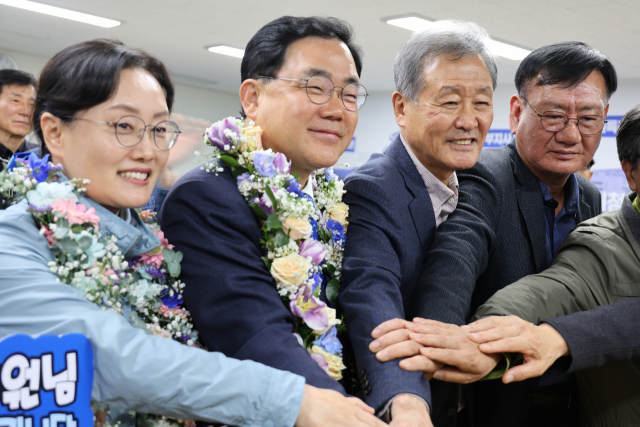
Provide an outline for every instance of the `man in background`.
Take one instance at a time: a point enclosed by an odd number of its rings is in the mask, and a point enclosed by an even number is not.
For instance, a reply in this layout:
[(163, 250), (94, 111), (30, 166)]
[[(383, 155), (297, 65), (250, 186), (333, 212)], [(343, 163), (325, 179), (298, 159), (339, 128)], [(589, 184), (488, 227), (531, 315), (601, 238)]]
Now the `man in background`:
[(0, 160), (0, 170), (4, 169), (4, 164), (14, 153), (28, 151), (39, 146), (37, 144), (26, 141), (25, 137), (31, 132), (31, 116), (35, 99), (37, 82), (33, 75), (23, 71), (3, 68), (0, 72)]
[(580, 174), (588, 180), (591, 181), (593, 174), (592, 168), (596, 162), (592, 159), (589, 163), (579, 170), (578, 173)]

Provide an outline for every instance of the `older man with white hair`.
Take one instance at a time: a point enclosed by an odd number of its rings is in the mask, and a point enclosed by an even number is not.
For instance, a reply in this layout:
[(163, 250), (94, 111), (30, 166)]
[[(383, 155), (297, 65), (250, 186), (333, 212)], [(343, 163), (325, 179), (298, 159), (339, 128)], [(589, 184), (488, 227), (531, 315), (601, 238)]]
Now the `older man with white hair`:
[[(494, 58), (486, 47), (487, 33), (474, 23), (439, 21), (427, 30), (413, 34), (402, 46), (397, 55), (394, 70), (396, 90), (391, 98), (400, 133), (383, 154), (375, 154), (346, 180), (344, 201), (349, 205), (349, 235), (346, 246), (343, 270), (344, 278), (338, 301), (348, 326), (362, 390), (365, 400), (393, 425), (432, 425), (427, 407), (432, 403), (429, 382), (420, 372), (408, 372), (400, 368), (397, 362), (388, 362), (384, 351), (374, 354), (378, 349), (369, 347), (379, 334), (377, 326), (392, 319), (405, 319), (407, 306), (437, 227), (455, 210), (458, 198), (456, 170), (471, 168), (476, 162), (493, 118), (492, 98), (497, 79), (497, 70)], [(406, 329), (397, 332), (408, 334)]]

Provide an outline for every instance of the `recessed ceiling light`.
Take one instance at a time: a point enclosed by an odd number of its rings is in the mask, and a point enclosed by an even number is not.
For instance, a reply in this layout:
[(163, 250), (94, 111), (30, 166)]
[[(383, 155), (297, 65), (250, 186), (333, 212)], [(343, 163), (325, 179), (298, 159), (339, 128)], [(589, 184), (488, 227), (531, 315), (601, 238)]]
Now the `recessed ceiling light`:
[(121, 22), (116, 21), (87, 14), (56, 7), (25, 0), (0, 0), (0, 5), (5, 5), (58, 17), (107, 28), (111, 28), (121, 25)]
[(244, 54), (244, 50), (223, 45), (208, 47), (207, 49), (209, 52), (221, 54), (230, 56), (238, 58), (243, 58)]
[[(487, 41), (487, 47), (493, 54), (514, 60), (523, 60), (531, 51), (509, 44), (497, 41), (498, 40), (491, 40)], [(429, 27), (434, 22), (418, 17), (406, 17), (404, 18), (390, 19), (385, 21), (388, 24), (413, 31), (421, 31)]]

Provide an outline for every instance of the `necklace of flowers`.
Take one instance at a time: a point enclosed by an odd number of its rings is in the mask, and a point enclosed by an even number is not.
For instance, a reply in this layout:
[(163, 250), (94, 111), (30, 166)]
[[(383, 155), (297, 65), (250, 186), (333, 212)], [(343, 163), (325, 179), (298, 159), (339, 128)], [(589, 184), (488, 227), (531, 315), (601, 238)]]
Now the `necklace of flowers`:
[(335, 380), (342, 379), (342, 345), (337, 337), (338, 328), (345, 328), (340, 319), (336, 319), (336, 312), (320, 299), (322, 284), (326, 280), (326, 297), (330, 303), (336, 299), (339, 291), (348, 212), (348, 206), (342, 202), (343, 183), (333, 172), (332, 168), (319, 169), (310, 176), (314, 200), (302, 191), (296, 175), (284, 154), (263, 149), (261, 141), (262, 129), (249, 119), (229, 117), (211, 125), (204, 134), (204, 143), (214, 149), (202, 169), (215, 174), (224, 171), (223, 165), (227, 166), (236, 180), (239, 191), (249, 204), (259, 221), (263, 237), (261, 242), (267, 253), (262, 259), (275, 281), (277, 291), (294, 316), (294, 334), (316, 362)]
[[(184, 284), (178, 280), (182, 253), (174, 251), (149, 211), (139, 212), (145, 223), (161, 241), (161, 245), (149, 252), (126, 261), (124, 255), (118, 250), (116, 236), (103, 234), (99, 228), (99, 219), (93, 207), (89, 208), (78, 202), (89, 180), (75, 179), (59, 183), (57, 174), (63, 170), (63, 166), (48, 162), (48, 155), (41, 159), (34, 153), (18, 153), (11, 158), (6, 169), (0, 172), (0, 194), (10, 199), (13, 205), (26, 197), (29, 211), (32, 215), (41, 233), (47, 240), (55, 260), (48, 263), (49, 270), (56, 275), (58, 280), (79, 290), (87, 299), (103, 309), (113, 311), (128, 318), (134, 326), (143, 329), (148, 333), (171, 339), (190, 346), (200, 346), (189, 312), (182, 307)], [(152, 424), (172, 424), (187, 427), (196, 425), (192, 420), (176, 420), (161, 416), (148, 414), (139, 414)], [(94, 410), (104, 410), (104, 406), (97, 402), (92, 402)], [(96, 425), (107, 425), (102, 418), (97, 416)]]

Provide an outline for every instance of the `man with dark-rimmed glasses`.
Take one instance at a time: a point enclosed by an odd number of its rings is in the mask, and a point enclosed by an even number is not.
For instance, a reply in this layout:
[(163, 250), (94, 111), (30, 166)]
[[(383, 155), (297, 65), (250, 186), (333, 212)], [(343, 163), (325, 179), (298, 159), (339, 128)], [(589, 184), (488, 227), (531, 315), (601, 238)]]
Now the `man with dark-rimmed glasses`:
[[(608, 102), (617, 87), (617, 78), (613, 66), (602, 53), (581, 42), (565, 42), (539, 48), (526, 57), (519, 66), (515, 80), (518, 93), (510, 100), (510, 127), (515, 139), (505, 148), (483, 150), (475, 167), (458, 173), (460, 185), (458, 208), (438, 229), (413, 297), (412, 317), (428, 319), (401, 326), (416, 333), (409, 342), (396, 339), (399, 324), (390, 322), (382, 326), (383, 334), (379, 341), (392, 358), (414, 357), (400, 362), (405, 369), (421, 371), (439, 380), (468, 383), (482, 379), (496, 366), (497, 360), (480, 352), (477, 345), (467, 337), (469, 332), (458, 326), (468, 323), (478, 307), (499, 290), (521, 278), (547, 269), (564, 240), (576, 225), (601, 213), (601, 199), (597, 189), (576, 172), (591, 160), (598, 147), (609, 107)], [(483, 381), (474, 384), (466, 404), (475, 425), (508, 426), (576, 426), (578, 421), (579, 398), (573, 375), (567, 374), (568, 362), (562, 359), (541, 377), (513, 383), (513, 378), (505, 377), (502, 381)], [(557, 331), (551, 326), (537, 329), (539, 343), (547, 342)], [(450, 325), (435, 324), (433, 319)]]

